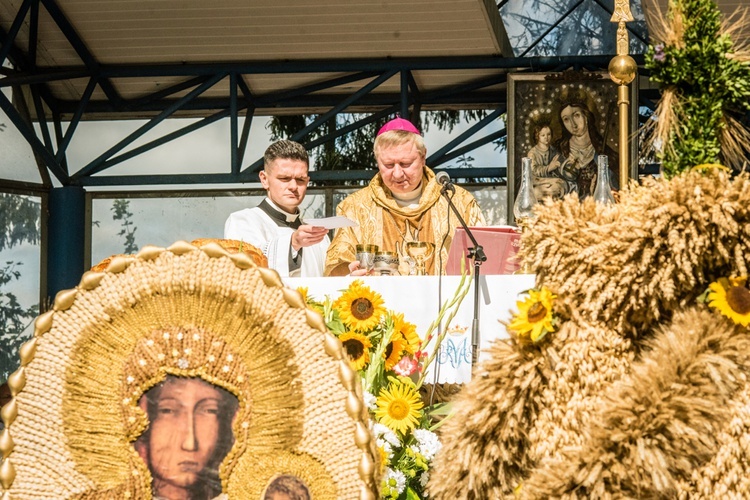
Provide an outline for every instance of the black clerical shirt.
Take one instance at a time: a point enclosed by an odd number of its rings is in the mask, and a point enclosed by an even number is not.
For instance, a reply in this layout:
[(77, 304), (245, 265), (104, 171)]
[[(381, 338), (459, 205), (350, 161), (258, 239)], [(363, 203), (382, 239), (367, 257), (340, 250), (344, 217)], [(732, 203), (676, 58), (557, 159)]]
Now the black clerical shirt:
[[(297, 230), (302, 224), (299, 211), (295, 214), (288, 214), (278, 209), (269, 203), (268, 199), (265, 199), (257, 206), (267, 215), (280, 227), (288, 227)], [(302, 248), (295, 254), (294, 250), (290, 244), (288, 255), (288, 262), (290, 274), (300, 269), (302, 262)]]

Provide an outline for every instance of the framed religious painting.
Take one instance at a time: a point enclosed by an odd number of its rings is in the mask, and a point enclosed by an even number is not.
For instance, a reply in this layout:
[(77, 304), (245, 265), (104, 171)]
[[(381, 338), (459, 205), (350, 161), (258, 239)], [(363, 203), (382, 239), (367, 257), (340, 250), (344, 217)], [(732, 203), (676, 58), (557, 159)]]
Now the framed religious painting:
[[(510, 74), (508, 80), (508, 222), (514, 223), (513, 207), (520, 188), (522, 158), (531, 158), (531, 187), (538, 202), (548, 197), (558, 199), (575, 192), (581, 200), (593, 195), (597, 178), (597, 156), (604, 155), (608, 160), (610, 188), (614, 191), (618, 191), (621, 177), (619, 161), (620, 135), (618, 100), (618, 87), (605, 72), (593, 72), (566, 71), (557, 73), (530, 73)], [(634, 137), (637, 123), (637, 90), (634, 82), (629, 91), (631, 105), (628, 120), (628, 137)], [(630, 165), (627, 172), (629, 179), (637, 175), (637, 137), (628, 146)]]

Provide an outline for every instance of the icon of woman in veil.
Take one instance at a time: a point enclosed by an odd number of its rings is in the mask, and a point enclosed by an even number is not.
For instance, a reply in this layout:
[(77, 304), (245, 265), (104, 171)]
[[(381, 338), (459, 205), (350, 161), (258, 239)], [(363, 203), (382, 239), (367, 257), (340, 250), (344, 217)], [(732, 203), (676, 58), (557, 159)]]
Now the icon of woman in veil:
[(155, 500), (206, 500), (223, 499), (221, 482), (219, 478), (219, 466), (235, 442), (231, 426), (238, 407), (237, 398), (226, 390), (209, 383), (198, 377), (187, 378), (168, 375), (164, 381), (147, 391), (140, 399), (139, 406), (148, 414), (149, 426), (133, 445), (149, 468), (152, 476), (152, 490)]
[(582, 90), (573, 90), (562, 96), (559, 106), (559, 119), (562, 125), (562, 136), (557, 145), (561, 155), (561, 173), (563, 178), (570, 183), (581, 199), (592, 196), (595, 188), (597, 171), (596, 160), (597, 155), (605, 155), (609, 157), (610, 179), (611, 188), (615, 190), (619, 189), (619, 174), (615, 169), (619, 165), (617, 153), (607, 145), (602, 135), (596, 126), (596, 118), (594, 113), (588, 105), (589, 96)]

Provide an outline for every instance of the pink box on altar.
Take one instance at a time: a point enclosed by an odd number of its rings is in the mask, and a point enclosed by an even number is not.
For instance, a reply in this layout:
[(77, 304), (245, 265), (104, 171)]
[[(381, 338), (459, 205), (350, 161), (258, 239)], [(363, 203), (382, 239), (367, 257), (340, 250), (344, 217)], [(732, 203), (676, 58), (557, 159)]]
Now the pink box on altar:
[[(482, 265), (479, 272), (483, 275), (493, 275), (512, 274), (520, 268), (520, 264), (515, 258), (520, 246), (520, 234), (514, 226), (487, 226), (485, 227), (470, 227), (471, 231), (478, 243), (483, 247), (487, 259)], [(461, 271), (461, 259), (465, 259), (465, 269), (467, 273), (472, 274), (473, 261), (467, 257), (467, 249), (473, 245), (465, 230), (460, 227), (456, 229), (447, 260), (446, 275), (459, 275)]]

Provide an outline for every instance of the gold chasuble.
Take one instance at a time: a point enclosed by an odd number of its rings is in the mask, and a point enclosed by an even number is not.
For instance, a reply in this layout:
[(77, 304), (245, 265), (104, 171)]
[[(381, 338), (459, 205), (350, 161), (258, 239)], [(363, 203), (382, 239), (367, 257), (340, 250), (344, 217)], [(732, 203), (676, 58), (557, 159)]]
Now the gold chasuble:
[[(350, 195), (337, 206), (337, 215), (345, 216), (357, 222), (359, 227), (338, 228), (327, 253), (325, 275), (330, 275), (333, 270), (355, 260), (355, 247), (359, 244), (373, 244), (378, 246), (380, 251), (388, 251), (398, 253), (400, 270), (403, 275), (407, 259), (406, 242), (415, 241), (434, 243), (435, 253), (425, 262), (427, 274), (437, 274), (436, 267), (441, 255), (443, 273), (455, 229), (460, 224), (445, 199), (440, 193), (441, 187), (435, 180), (435, 173), (425, 166), (422, 183), (423, 189), (417, 206), (400, 207), (390, 191), (383, 183), (379, 172), (370, 182), (368, 186)], [(453, 201), (459, 212), (469, 226), (485, 225), (484, 218), (474, 197), (463, 188), (456, 186)]]

